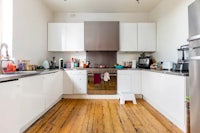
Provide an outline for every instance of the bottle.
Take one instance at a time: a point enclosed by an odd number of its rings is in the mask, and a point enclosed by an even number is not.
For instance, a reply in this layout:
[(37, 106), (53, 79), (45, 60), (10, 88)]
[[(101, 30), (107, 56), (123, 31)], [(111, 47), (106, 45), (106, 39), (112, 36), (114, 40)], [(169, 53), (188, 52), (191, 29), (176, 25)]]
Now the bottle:
[(63, 58), (60, 58), (59, 61), (59, 69), (65, 68), (64, 67), (64, 63)]

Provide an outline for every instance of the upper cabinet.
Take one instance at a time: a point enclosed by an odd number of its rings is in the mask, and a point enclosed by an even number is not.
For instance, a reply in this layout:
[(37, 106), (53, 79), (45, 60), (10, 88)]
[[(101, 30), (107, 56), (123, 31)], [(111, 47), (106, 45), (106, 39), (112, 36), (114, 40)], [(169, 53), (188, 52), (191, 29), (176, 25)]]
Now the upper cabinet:
[(138, 23), (138, 51), (156, 51), (156, 24), (154, 23)]
[(137, 23), (120, 23), (120, 51), (137, 51), (138, 46), (136, 45), (138, 45), (137, 42)]
[(65, 35), (66, 35), (65, 27), (65, 23), (49, 23), (48, 26), (48, 51), (64, 51), (66, 47), (66, 39)]
[(49, 23), (48, 26), (48, 51), (84, 51), (84, 23)]
[(120, 23), (120, 51), (134, 52), (141, 51), (147, 51), (151, 52), (156, 51), (156, 24), (154, 23)]

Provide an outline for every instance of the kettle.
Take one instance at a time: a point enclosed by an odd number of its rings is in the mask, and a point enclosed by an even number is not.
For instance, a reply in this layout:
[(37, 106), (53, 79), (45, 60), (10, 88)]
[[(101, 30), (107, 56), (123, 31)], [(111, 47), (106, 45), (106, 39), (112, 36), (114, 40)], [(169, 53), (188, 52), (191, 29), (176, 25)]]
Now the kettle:
[(63, 58), (60, 58), (59, 61), (59, 69), (65, 68), (64, 67), (64, 63)]
[(49, 64), (48, 60), (44, 60), (43, 62), (43, 66), (45, 69), (49, 69)]

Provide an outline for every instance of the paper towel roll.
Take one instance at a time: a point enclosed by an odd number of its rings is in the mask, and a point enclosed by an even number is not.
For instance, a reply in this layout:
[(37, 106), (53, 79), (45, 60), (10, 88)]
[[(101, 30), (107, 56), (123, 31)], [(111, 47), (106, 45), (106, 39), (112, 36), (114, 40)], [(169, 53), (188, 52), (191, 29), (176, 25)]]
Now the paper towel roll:
[(132, 68), (136, 68), (136, 60), (132, 60)]

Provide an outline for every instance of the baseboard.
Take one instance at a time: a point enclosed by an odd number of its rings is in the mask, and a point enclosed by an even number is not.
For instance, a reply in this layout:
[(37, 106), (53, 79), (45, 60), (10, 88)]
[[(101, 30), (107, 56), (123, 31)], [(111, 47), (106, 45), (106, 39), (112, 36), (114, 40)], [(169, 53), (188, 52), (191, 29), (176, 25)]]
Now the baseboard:
[[(75, 94), (77, 95), (73, 94), (63, 94), (63, 98), (79, 99), (119, 99), (120, 98), (118, 94), (114, 95), (95, 95), (81, 94)], [(135, 97), (137, 98), (141, 98), (144, 97), (140, 94), (136, 94)]]

